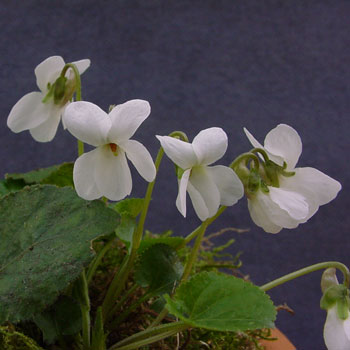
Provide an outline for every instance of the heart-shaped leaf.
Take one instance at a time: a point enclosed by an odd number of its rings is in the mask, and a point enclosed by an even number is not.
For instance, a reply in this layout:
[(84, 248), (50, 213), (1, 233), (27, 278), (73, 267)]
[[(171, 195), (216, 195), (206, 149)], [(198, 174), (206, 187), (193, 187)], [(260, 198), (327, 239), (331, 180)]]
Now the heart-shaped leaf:
[(59, 293), (78, 277), (82, 270), (93, 259), (93, 253), (91, 247), (91, 241), (101, 235), (108, 234), (116, 228), (120, 219), (118, 214), (109, 208), (101, 201), (86, 201), (78, 197), (73, 189), (66, 187), (60, 188), (49, 185), (36, 185), (8, 195), (0, 199), (0, 323), (8, 320), (14, 322), (30, 319), (33, 315), (39, 313), (56, 299)]
[(166, 306), (171, 313), (185, 322), (195, 327), (218, 331), (242, 331), (273, 327), (276, 314), (275, 308), (268, 295), (263, 292), (260, 288), (250, 283), (236, 277), (212, 272), (203, 272), (196, 275), (177, 289), (176, 293), (172, 299), (167, 294), (165, 297), (167, 302)]

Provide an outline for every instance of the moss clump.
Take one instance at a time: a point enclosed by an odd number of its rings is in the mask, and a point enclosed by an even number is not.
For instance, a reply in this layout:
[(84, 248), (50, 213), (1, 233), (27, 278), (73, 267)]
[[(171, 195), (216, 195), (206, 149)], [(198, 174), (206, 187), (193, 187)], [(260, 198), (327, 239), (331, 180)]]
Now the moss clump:
[(14, 330), (9, 327), (3, 326), (5, 327), (0, 327), (0, 349), (3, 350), (44, 350), (36, 344), (35, 341), (21, 333)]

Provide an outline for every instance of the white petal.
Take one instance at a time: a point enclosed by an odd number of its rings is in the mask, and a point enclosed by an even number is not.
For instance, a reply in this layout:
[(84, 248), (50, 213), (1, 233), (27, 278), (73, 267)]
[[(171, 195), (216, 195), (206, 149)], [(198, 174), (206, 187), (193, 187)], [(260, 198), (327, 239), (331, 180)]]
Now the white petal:
[(287, 164), (287, 170), (293, 170), (298, 161), (302, 151), (302, 143), (299, 135), (296, 130), (289, 126), (285, 124), (279, 124), (276, 128), (272, 129), (266, 136), (264, 143), (265, 149), (270, 153), (276, 156), (282, 157)]
[(36, 141), (41, 142), (49, 142), (55, 137), (57, 130), (61, 117), (61, 112), (62, 108), (59, 108), (52, 104), (52, 108), (50, 112), (51, 112), (48, 119), (41, 124), (34, 128), (30, 129), (30, 132), (32, 136)]
[(248, 208), (252, 219), (255, 224), (260, 227), (266, 232), (271, 233), (277, 233), (281, 231), (282, 227), (275, 224), (270, 220), (268, 214), (265, 210), (264, 206), (258, 199), (254, 198), (252, 199), (248, 199)]
[(189, 182), (188, 181), (187, 190), (189, 194), (192, 204), (197, 215), (201, 221), (205, 221), (206, 219), (210, 217), (209, 212), (209, 211), (203, 198), (198, 190)]
[(305, 197), (300, 194), (296, 192), (286, 190), (282, 188), (269, 187), (270, 193), (269, 193), (271, 200), (288, 213), (290, 217), (298, 221), (305, 219), (307, 216), (309, 211), (309, 207)]
[[(284, 162), (283, 158), (280, 157), (273, 154), (272, 154), (266, 150), (264, 146), (258, 142), (250, 132), (245, 128), (244, 127), (244, 131), (247, 137), (255, 149), (256, 148), (260, 148), (264, 149), (267, 153), (270, 159), (271, 160), (277, 164), (281, 166), (283, 166), (283, 162)], [(259, 154), (260, 158), (264, 159), (263, 158), (261, 154)]]
[(198, 135), (194, 138), (192, 143), (193, 149), (198, 159), (199, 164), (204, 165), (212, 164), (219, 159), (224, 155), (227, 149), (228, 143), (227, 136), (223, 129), (217, 127), (213, 127), (200, 131)]
[(149, 115), (151, 110), (150, 106), (148, 102), (143, 100), (131, 100), (124, 103), (113, 108), (109, 115), (112, 121), (112, 125), (108, 135), (110, 142), (119, 143), (127, 140), (133, 136), (133, 135), (142, 123)]
[(73, 173), (73, 177), (76, 193), (82, 198), (88, 200), (93, 200), (102, 197), (102, 193), (98, 189), (95, 182), (94, 175), (94, 170), (96, 166), (96, 157), (98, 157), (98, 151), (96, 148), (95, 150), (85, 153), (77, 159), (74, 165)]
[(328, 203), (336, 197), (341, 188), (341, 184), (337, 181), (325, 174), (314, 168), (307, 167), (303, 168), (298, 168), (294, 169), (295, 175), (291, 177), (280, 177), (280, 184), (283, 188), (300, 193), (306, 198), (310, 208), (307, 218), (308, 220), (318, 210), (319, 206)]
[(11, 110), (7, 120), (7, 125), (12, 131), (16, 133), (33, 128), (41, 124), (49, 118), (50, 114), (50, 110), (52, 106), (52, 103), (42, 103), (42, 99), (45, 98), (43, 94), (39, 92), (31, 92), (22, 97), (14, 106)]
[[(189, 180), (188, 190), (195, 210), (197, 214), (201, 220), (214, 216), (219, 208), (220, 202), (220, 193), (217, 187), (210, 174), (207, 170), (208, 167), (200, 166), (192, 168), (191, 174)], [(193, 196), (189, 189), (191, 184), (196, 191), (198, 191), (199, 196), (203, 199), (198, 202), (197, 204), (198, 195)], [(204, 215), (202, 208), (202, 201), (203, 201), (207, 210)]]
[(122, 199), (131, 193), (132, 185), (132, 180), (129, 167), (126, 159), (125, 152), (119, 148), (117, 157), (113, 154), (109, 146), (105, 146), (97, 147), (98, 155), (96, 158), (96, 164), (94, 177), (98, 188), (102, 195), (111, 200), (117, 201)]
[(344, 321), (339, 319), (337, 315), (336, 307), (333, 307), (327, 311), (327, 317), (324, 328), (324, 339), (328, 350), (346, 350), (350, 349), (350, 318), (348, 318)]
[(69, 104), (66, 108), (63, 116), (64, 124), (71, 134), (80, 140), (91, 145), (96, 146), (107, 144), (107, 134), (111, 126), (111, 121), (107, 113), (106, 113), (96, 105), (92, 103), (84, 101), (77, 101)]
[(72, 62), (72, 64), (76, 65), (76, 66), (78, 70), (80, 75), (82, 75), (89, 67), (91, 63), (90, 59), (83, 59), (78, 61)]
[(156, 170), (151, 156), (147, 149), (139, 142), (134, 140), (128, 140), (118, 145), (125, 151), (128, 158), (133, 164), (139, 173), (146, 181), (151, 182), (155, 179), (156, 174)]
[(198, 164), (197, 158), (195, 154), (191, 143), (185, 142), (176, 138), (167, 136), (160, 136), (156, 135), (157, 139), (159, 140), (164, 151), (171, 160), (181, 168), (185, 170), (190, 168), (197, 164)]
[(224, 166), (219, 165), (217, 166), (207, 167), (207, 171), (211, 174), (212, 178), (216, 185), (220, 193), (220, 205), (230, 206), (236, 203), (239, 199), (243, 197), (244, 193), (244, 188), (242, 183), (235, 172), (231, 168)]
[(186, 217), (186, 197), (187, 189), (189, 178), (191, 171), (191, 169), (185, 170), (179, 182), (179, 188), (178, 195), (176, 201), (176, 205), (181, 214), (185, 217)]
[[(300, 221), (296, 220), (295, 218), (291, 217), (287, 211), (283, 209), (271, 199), (270, 193), (266, 194), (259, 190), (255, 195), (255, 197), (251, 199), (251, 204), (257, 205), (260, 209), (260, 212), (264, 212), (270, 223), (271, 221), (274, 225), (282, 227), (292, 229), (290, 228), (295, 228), (299, 225)], [(268, 188), (271, 189), (271, 187)]]
[(54, 83), (59, 76), (65, 64), (63, 58), (59, 56), (51, 56), (39, 64), (35, 69), (35, 73), (38, 87), (45, 95), (48, 90), (46, 85), (49, 83)]

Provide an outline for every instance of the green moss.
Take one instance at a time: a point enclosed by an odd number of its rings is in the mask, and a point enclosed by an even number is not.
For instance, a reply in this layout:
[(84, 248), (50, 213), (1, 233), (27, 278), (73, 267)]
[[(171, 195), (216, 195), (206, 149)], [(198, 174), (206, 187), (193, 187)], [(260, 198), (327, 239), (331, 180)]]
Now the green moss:
[(10, 327), (4, 327), (0, 327), (0, 349), (3, 350), (44, 350), (36, 344), (35, 341), (21, 333), (11, 329)]

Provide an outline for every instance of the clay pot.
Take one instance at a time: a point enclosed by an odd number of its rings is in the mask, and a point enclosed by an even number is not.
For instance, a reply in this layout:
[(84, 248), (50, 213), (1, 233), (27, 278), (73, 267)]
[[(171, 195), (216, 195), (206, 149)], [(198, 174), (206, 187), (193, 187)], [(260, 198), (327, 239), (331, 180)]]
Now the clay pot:
[(270, 341), (264, 340), (260, 341), (260, 344), (264, 346), (266, 350), (296, 350), (295, 346), (294, 346), (282, 332), (277, 329), (272, 329), (271, 332), (271, 337), (276, 338), (278, 339), (275, 341)]

